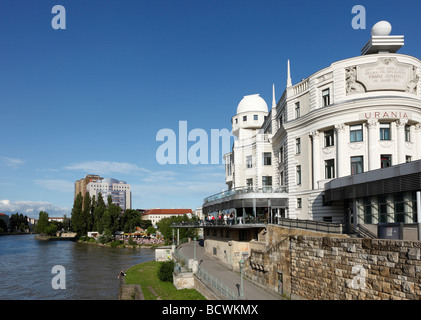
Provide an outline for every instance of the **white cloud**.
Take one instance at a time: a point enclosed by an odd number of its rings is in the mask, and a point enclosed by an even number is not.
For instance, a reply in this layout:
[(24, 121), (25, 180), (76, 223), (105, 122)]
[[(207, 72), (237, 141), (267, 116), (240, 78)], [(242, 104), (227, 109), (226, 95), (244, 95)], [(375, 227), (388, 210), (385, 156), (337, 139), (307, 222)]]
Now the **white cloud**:
[(21, 213), (29, 217), (38, 218), (40, 211), (46, 211), (50, 217), (67, 215), (70, 218), (71, 208), (57, 206), (49, 202), (35, 201), (20, 201), (0, 200), (0, 212), (7, 214)]
[(46, 179), (44, 180), (34, 180), (34, 183), (39, 186), (49, 190), (55, 191), (72, 193), (74, 190), (74, 183), (69, 181), (57, 179)]
[(86, 173), (93, 173), (103, 175), (114, 173), (125, 174), (136, 174), (147, 173), (151, 171), (141, 167), (140, 167), (135, 164), (126, 163), (124, 162), (102, 161), (89, 161), (87, 162), (75, 163), (64, 167), (64, 169), (69, 170), (82, 171)]
[(16, 169), (26, 161), (20, 159), (8, 157), (2, 156), (0, 156), (0, 160), (4, 165), (14, 169)]

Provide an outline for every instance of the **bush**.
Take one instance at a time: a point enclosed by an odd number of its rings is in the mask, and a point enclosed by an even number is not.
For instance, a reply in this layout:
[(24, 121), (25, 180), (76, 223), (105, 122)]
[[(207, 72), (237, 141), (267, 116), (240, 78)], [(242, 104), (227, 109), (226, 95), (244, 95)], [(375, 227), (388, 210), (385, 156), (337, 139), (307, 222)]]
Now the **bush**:
[(114, 248), (118, 247), (121, 243), (121, 241), (117, 240), (115, 240), (111, 242), (110, 245), (113, 249)]
[(158, 273), (158, 278), (162, 281), (172, 282), (173, 280), (173, 275), (175, 263), (171, 259), (171, 261), (162, 262), (159, 268)]

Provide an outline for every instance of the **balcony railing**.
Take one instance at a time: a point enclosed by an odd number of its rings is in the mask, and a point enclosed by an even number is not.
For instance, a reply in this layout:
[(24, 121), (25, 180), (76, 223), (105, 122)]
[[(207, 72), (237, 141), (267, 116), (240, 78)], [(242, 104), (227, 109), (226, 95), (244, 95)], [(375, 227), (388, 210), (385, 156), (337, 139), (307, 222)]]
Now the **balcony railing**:
[(285, 193), (286, 191), (286, 187), (274, 187), (270, 186), (264, 187), (253, 187), (249, 186), (251, 187), (242, 187), (234, 188), (230, 190), (228, 190), (212, 195), (204, 199), (204, 204), (205, 204), (212, 201), (223, 199), (227, 197), (228, 197), (239, 194), (256, 193)]

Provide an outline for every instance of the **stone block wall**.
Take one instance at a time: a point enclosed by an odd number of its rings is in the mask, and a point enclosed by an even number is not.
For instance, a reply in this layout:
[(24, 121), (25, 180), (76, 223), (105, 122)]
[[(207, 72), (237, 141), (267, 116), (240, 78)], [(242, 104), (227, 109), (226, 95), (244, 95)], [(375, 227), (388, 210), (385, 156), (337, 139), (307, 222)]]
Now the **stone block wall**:
[(353, 300), (400, 299), (417, 300), (421, 299), (421, 242), (417, 241), (370, 239), (351, 238), (342, 236), (314, 234), (300, 235), (295, 231), (289, 233), (285, 228), (269, 227), (267, 233), (265, 246), (251, 246), (251, 253), (245, 273), (249, 279), (269, 289), (295, 299), (328, 300)]
[(374, 239), (336, 238), (301, 236), (291, 236), (290, 241), (291, 269), (291, 293), (307, 299), (339, 299), (343, 300), (356, 299), (370, 300), (381, 299), (421, 299), (421, 242), (415, 241), (384, 240)]

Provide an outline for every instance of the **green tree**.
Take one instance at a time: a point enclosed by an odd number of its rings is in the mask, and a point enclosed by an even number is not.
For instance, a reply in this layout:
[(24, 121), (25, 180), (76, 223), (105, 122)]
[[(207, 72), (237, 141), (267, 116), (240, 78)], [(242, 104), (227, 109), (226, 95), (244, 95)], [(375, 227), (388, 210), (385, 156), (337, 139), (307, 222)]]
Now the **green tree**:
[(49, 219), (48, 213), (44, 211), (41, 211), (39, 214), (38, 223), (36, 224), (35, 231), (38, 233), (42, 233), (40, 234), (46, 233), (46, 230), (49, 224), (48, 217)]
[(83, 197), (81, 193), (78, 193), (74, 201), (74, 202), (71, 214), (71, 223), (73, 231), (77, 233), (77, 234), (79, 238), (82, 234), (83, 236), (84, 227), (84, 223), (82, 213), (82, 209)]
[(9, 219), (9, 225), (11, 230), (15, 232), (22, 232), (26, 231), (29, 227), (28, 218), (25, 214), (25, 217), (23, 214), (15, 213), (16, 214), (12, 214)]
[(131, 209), (126, 209), (121, 219), (121, 225), (124, 232), (134, 232), (136, 228), (136, 227), (140, 226), (142, 220), (139, 212), (135, 210)]
[(101, 234), (102, 234), (104, 230), (103, 217), (106, 207), (106, 206), (101, 193), (98, 193), (98, 198), (96, 202), (94, 204), (94, 198), (92, 203), (93, 211), (93, 221), (94, 219), (93, 227), (93, 231), (97, 231)]
[(87, 234), (88, 231), (92, 231), (92, 228), (93, 220), (91, 216), (91, 199), (89, 193), (85, 193), (85, 195), (83, 201), (82, 219), (83, 221), (83, 234)]

